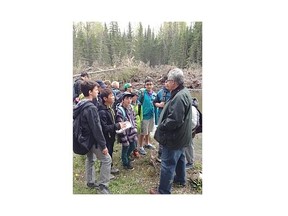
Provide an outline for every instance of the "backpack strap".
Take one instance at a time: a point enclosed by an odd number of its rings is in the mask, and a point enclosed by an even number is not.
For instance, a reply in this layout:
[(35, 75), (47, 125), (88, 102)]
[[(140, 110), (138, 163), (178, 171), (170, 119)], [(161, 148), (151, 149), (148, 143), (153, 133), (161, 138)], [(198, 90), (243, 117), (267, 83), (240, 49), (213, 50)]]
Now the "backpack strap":
[(118, 109), (121, 110), (122, 114), (124, 118), (123, 120), (126, 121), (127, 119), (126, 113), (123, 107), (122, 106), (118, 106)]

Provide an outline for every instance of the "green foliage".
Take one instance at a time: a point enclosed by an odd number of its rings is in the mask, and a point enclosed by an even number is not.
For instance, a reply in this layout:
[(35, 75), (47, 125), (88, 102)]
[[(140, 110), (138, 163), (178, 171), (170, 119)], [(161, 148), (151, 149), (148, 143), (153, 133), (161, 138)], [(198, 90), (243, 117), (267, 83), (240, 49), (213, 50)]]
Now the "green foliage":
[(106, 66), (117, 66), (121, 64), (126, 57), (130, 58), (134, 57), (134, 60), (148, 63), (152, 66), (164, 64), (168, 64), (177, 66), (181, 68), (187, 67), (196, 63), (202, 65), (202, 23), (198, 22), (192, 23), (188, 26), (186, 22), (164, 22), (156, 35), (149, 25), (145, 28), (140, 21), (137, 27), (133, 29), (129, 21), (127, 30), (121, 32), (117, 22), (109, 22), (108, 27), (105, 22), (104, 25), (99, 22), (73, 23), (73, 63), (74, 67), (81, 65), (85, 65), (90, 66), (94, 63)]

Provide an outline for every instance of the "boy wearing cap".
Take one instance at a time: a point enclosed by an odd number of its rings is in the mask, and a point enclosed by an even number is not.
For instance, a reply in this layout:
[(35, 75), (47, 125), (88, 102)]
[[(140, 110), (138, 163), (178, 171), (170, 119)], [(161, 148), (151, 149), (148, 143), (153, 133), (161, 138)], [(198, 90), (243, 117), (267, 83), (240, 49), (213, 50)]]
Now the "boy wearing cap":
[(126, 91), (132, 93), (133, 89), (132, 84), (130, 83), (125, 83), (124, 88), (125, 93)]
[(130, 170), (134, 169), (132, 165), (131, 166), (131, 161), (129, 157), (130, 155), (133, 151), (135, 149), (137, 140), (138, 140), (137, 135), (137, 127), (135, 119), (135, 115), (133, 110), (131, 106), (132, 96), (133, 98), (134, 94), (129, 92), (124, 92), (122, 96), (122, 101), (117, 109), (116, 119), (116, 123), (123, 122), (130, 122), (131, 126), (131, 127), (125, 130), (118, 134), (122, 148), (121, 158), (124, 169)]

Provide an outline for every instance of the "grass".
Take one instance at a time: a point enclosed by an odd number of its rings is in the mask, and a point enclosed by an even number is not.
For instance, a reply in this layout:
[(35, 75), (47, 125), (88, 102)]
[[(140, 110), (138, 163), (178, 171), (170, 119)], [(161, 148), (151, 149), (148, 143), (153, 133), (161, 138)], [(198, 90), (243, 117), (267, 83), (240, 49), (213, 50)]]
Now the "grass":
[[(159, 182), (160, 164), (155, 161), (154, 157), (156, 154), (156, 150), (147, 150), (147, 155), (141, 157), (133, 162), (134, 170), (124, 170), (122, 166), (120, 157), (121, 153), (121, 146), (119, 143), (115, 143), (113, 157), (113, 166), (117, 167), (120, 171), (119, 175), (115, 175), (116, 178), (110, 181), (109, 188), (112, 194), (149, 194), (149, 189), (157, 186)], [(202, 179), (199, 178), (199, 173), (202, 172), (202, 135), (198, 134), (194, 139), (195, 151), (195, 166), (193, 170), (191, 169), (187, 170), (187, 182), (186, 187), (182, 188), (178, 187), (172, 188), (172, 194), (202, 194)], [(73, 194), (96, 194), (99, 192), (95, 189), (90, 189), (86, 187), (85, 178), (85, 156), (77, 155), (73, 154)], [(96, 178), (99, 177), (99, 170), (100, 162), (97, 160), (95, 164), (96, 172)], [(154, 144), (158, 147), (158, 144), (154, 140)]]

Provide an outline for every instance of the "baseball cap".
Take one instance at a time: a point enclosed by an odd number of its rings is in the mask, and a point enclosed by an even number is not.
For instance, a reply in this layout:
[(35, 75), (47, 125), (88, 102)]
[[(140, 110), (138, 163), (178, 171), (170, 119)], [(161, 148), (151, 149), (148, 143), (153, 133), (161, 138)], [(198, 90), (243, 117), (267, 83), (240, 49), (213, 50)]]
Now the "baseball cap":
[(132, 86), (132, 84), (130, 83), (125, 83), (124, 88), (125, 89), (133, 87)]
[(126, 97), (132, 97), (136, 95), (133, 93), (128, 92), (124, 92), (122, 95), (122, 100)]

